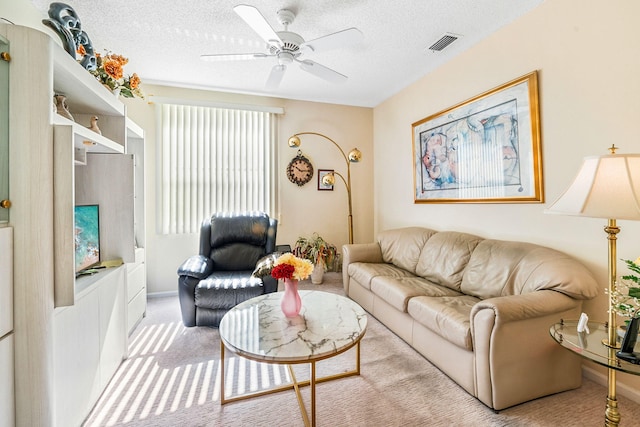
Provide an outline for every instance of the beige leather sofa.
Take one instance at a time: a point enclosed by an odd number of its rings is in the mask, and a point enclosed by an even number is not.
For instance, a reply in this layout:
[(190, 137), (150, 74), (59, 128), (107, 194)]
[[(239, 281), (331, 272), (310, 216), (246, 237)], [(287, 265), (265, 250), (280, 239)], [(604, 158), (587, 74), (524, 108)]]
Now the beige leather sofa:
[(592, 275), (581, 263), (558, 251), (529, 243), (486, 239), (465, 233), (410, 227), (381, 232), (375, 243), (344, 245), (343, 250), (343, 281), (346, 294), (403, 339), (468, 392), (493, 409), (499, 410), (539, 397), (579, 387), (581, 383), (581, 359), (559, 345), (549, 336), (549, 327), (561, 319), (577, 319), (581, 312), (582, 300), (596, 297), (599, 287)]

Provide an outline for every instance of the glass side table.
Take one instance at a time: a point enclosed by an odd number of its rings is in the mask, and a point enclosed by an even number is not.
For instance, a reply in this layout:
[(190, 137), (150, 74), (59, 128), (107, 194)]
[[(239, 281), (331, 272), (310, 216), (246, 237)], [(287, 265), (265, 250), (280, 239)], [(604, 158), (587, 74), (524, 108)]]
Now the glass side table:
[[(617, 400), (615, 392), (615, 372), (619, 371), (635, 375), (640, 375), (640, 366), (617, 358), (616, 353), (619, 349), (604, 344), (608, 342), (608, 329), (606, 324), (592, 322), (588, 322), (589, 334), (576, 332), (578, 321), (562, 321), (550, 326), (550, 334), (553, 339), (565, 348), (608, 369), (609, 376), (608, 380), (609, 388), (609, 394), (607, 398), (607, 407), (605, 413), (605, 426), (617, 426), (620, 419), (617, 408)], [(635, 351), (639, 349), (637, 343)]]

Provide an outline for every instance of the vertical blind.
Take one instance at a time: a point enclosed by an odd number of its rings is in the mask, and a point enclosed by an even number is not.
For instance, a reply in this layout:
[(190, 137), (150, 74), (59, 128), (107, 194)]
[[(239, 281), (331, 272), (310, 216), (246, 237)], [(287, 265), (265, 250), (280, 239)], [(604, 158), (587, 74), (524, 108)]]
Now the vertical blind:
[(270, 215), (274, 214), (276, 188), (275, 167), (276, 115), (268, 112), (183, 105), (159, 104), (160, 123), (159, 178), (160, 188), (158, 199), (158, 234), (198, 233), (203, 219), (218, 211), (264, 211)]

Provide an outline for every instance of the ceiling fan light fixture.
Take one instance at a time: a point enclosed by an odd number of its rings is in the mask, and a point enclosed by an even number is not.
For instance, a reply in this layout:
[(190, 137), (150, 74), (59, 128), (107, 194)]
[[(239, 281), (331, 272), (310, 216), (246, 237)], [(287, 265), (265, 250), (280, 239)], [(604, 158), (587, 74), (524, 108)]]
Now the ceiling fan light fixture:
[(294, 55), (288, 52), (280, 52), (278, 55), (278, 62), (281, 66), (285, 66), (293, 63), (294, 59)]
[(304, 40), (299, 34), (287, 31), (282, 31), (277, 33), (282, 41), (281, 47), (280, 45), (281, 50), (297, 53), (301, 44), (304, 43)]

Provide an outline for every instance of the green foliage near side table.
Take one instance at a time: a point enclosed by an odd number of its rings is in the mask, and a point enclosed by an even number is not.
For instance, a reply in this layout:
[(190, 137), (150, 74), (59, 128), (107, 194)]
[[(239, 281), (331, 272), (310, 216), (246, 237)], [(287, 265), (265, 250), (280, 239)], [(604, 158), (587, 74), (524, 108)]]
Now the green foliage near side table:
[(310, 260), (314, 265), (320, 263), (325, 269), (333, 263), (338, 255), (338, 251), (336, 246), (327, 242), (315, 231), (311, 237), (299, 237), (295, 244), (292, 253), (298, 257)]

